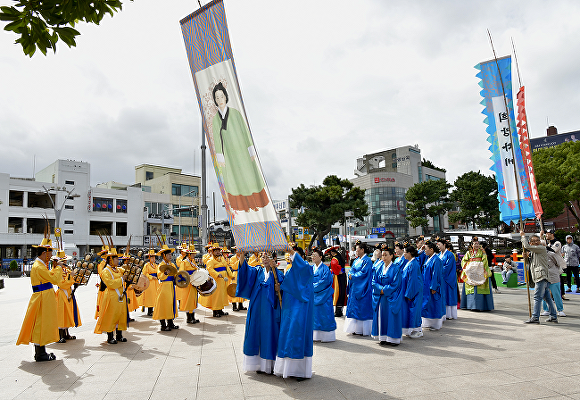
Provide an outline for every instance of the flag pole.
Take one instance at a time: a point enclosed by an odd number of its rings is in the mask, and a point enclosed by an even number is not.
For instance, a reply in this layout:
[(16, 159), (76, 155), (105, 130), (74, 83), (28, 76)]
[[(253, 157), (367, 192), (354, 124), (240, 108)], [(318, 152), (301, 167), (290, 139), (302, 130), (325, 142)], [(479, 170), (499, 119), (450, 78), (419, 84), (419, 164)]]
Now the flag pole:
[[(487, 31), (489, 38), (498, 72), (502, 89), (503, 98), (510, 131), (510, 136), (511, 150), (513, 161), (513, 168), (516, 187), (516, 192), (518, 205), (520, 232), (524, 232), (524, 228), (521, 210), (521, 201), (518, 181), (519, 179), (516, 168), (517, 162), (515, 155), (513, 136), (512, 131), (511, 133), (512, 123), (508, 107), (504, 84), (499, 65), (491, 34), (488, 28)], [(526, 259), (524, 256), (524, 268), (528, 302), (529, 317), (531, 318), (531, 302), (529, 288), (529, 283), (527, 271)], [(522, 241), (522, 256), (524, 252)]]

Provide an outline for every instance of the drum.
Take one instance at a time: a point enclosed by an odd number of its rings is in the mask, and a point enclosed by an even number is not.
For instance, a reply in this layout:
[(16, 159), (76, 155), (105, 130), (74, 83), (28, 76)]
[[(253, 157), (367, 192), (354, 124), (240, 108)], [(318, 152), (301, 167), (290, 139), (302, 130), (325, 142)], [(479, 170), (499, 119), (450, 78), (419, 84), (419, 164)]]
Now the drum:
[(133, 285), (136, 296), (138, 297), (148, 288), (150, 284), (149, 280), (146, 276), (142, 275), (140, 275), (138, 280), (136, 284), (134, 286)]
[(206, 269), (197, 269), (190, 277), (190, 284), (196, 287), (200, 295), (205, 296), (209, 296), (214, 292), (217, 287), (217, 285), (215, 281), (209, 274)]

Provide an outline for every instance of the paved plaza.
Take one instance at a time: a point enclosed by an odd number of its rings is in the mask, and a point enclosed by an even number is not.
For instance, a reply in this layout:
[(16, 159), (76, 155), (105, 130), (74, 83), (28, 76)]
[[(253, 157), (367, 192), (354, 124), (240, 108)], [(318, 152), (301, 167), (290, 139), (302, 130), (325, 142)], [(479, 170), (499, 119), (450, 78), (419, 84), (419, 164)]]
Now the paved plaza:
[(125, 335), (129, 342), (115, 345), (106, 344), (106, 335), (93, 334), (96, 291), (94, 284), (77, 289), (77, 296), (83, 323), (82, 327), (70, 330), (77, 340), (47, 346), (47, 351), (56, 353), (57, 361), (36, 363), (33, 359), (33, 346), (15, 346), (16, 341), (31, 292), (30, 280), (26, 278), (5, 279), (6, 288), (0, 291), (0, 307), (2, 318), (0, 329), (0, 399), (121, 399), (125, 400), (240, 399), (537, 399), (580, 399), (580, 296), (567, 294), (571, 300), (564, 303), (567, 318), (560, 318), (560, 324), (524, 325), (528, 307), (525, 289), (502, 289), (502, 293), (494, 296), (496, 310), (491, 313), (459, 311), (459, 321), (446, 321), (441, 331), (427, 331), (421, 339), (405, 338), (399, 347), (383, 347), (370, 338), (346, 335), (342, 330), (344, 319), (339, 317), (336, 343), (314, 344), (313, 379), (299, 382), (274, 376), (242, 372), (242, 345), (246, 312), (232, 312), (225, 318), (213, 318), (209, 310), (199, 310), (195, 313), (201, 324), (186, 325), (184, 312), (176, 321), (181, 329), (160, 333), (158, 324), (139, 310), (130, 314), (136, 319)]

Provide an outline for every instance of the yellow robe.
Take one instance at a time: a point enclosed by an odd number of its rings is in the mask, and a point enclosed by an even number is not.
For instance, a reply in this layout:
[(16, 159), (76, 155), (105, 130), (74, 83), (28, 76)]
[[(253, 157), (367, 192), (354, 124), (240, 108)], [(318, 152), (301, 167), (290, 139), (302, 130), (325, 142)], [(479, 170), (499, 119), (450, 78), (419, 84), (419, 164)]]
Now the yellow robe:
[[(228, 274), (230, 280), (227, 284), (237, 284), (237, 279), (239, 263), (239, 260), (235, 254), (229, 259)], [(242, 303), (246, 299), (239, 297), (232, 297), (228, 295), (229, 301), (232, 303)]]
[[(183, 292), (181, 301), (179, 305), (179, 311), (193, 312), (197, 308), (198, 302), (198, 293), (196, 288), (193, 285), (189, 284), (185, 288), (181, 288)], [(198, 269), (197, 265), (192, 260), (186, 259), (181, 262), (180, 271), (186, 271), (190, 274)]]
[[(157, 274), (160, 281), (160, 285), (153, 313), (152, 319), (156, 320), (173, 319), (177, 317), (176, 293), (175, 290), (175, 278), (160, 272), (161, 267), (167, 264), (164, 260), (158, 266)], [(172, 262), (170, 265), (175, 266)]]
[[(200, 296), (199, 303), (205, 307), (214, 310), (221, 310), (229, 304), (226, 290), (227, 284), (224, 278), (227, 278), (227, 260), (222, 255), (216, 260), (214, 257), (210, 258), (206, 265), (208, 273), (215, 279), (217, 287), (214, 292), (209, 296)], [(221, 274), (221, 279), (217, 276)]]
[(58, 286), (58, 291), (56, 292), (57, 302), (57, 309), (58, 329), (64, 329), (75, 326), (74, 321), (71, 292), (71, 286), (73, 285), (74, 281), (69, 273), (62, 273), (63, 277), (62, 280)]
[[(33, 343), (42, 346), (47, 344), (56, 342), (60, 339), (58, 330), (57, 309), (57, 304), (54, 290), (51, 286), (45, 290), (34, 292), (31, 296), (18, 339), (16, 345)], [(31, 268), (30, 278), (33, 288), (38, 285), (50, 283), (53, 284), (59, 284), (62, 278), (62, 270), (60, 266), (57, 266), (50, 271), (44, 262), (37, 258), (34, 262)]]
[[(104, 292), (100, 292), (100, 284), (97, 284), (97, 300), (95, 316), (95, 320), (98, 319), (99, 315), (100, 306), (102, 298)], [(100, 263), (98, 264), (97, 269), (98, 274), (100, 278), (100, 276), (103, 269), (106, 265), (106, 260), (102, 259)]]
[(127, 307), (126, 298), (123, 294), (123, 283), (122, 276), (124, 272), (123, 268), (117, 267), (114, 272), (112, 266), (108, 265), (100, 272), (101, 280), (105, 283), (107, 287), (103, 293), (100, 306), (99, 317), (96, 324), (94, 332), (100, 334), (103, 332), (111, 332), (117, 329), (121, 331), (127, 329)]
[(211, 253), (207, 253), (202, 256), (202, 261), (203, 265), (207, 265), (207, 262), (212, 258), (212, 254)]
[(144, 266), (142, 272), (149, 280), (150, 285), (142, 294), (139, 298), (143, 307), (154, 307), (157, 297), (159, 286), (159, 282), (157, 278), (157, 270), (158, 266), (154, 263), (147, 262)]
[[(182, 300), (184, 295), (185, 291), (188, 288), (180, 288), (176, 286), (175, 291), (176, 289), (176, 298), (178, 301)], [(184, 260), (184, 255), (182, 254), (176, 258), (176, 262), (175, 263), (178, 270), (179, 271), (183, 270), (182, 269), (182, 264)]]

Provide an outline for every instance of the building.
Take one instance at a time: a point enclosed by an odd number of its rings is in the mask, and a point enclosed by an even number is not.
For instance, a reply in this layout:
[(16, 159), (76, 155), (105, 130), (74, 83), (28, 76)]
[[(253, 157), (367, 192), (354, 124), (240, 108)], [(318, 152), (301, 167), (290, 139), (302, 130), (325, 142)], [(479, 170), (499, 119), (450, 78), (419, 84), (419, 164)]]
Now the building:
[(8, 174), (0, 173), (0, 254), (3, 260), (26, 258), (30, 260), (36, 256), (36, 250), (32, 246), (40, 243), (43, 237), (46, 216), (51, 226), (51, 236), (54, 240), (54, 227), (60, 227), (65, 248), (68, 254), (77, 258), (102, 246), (99, 233), (111, 236), (115, 245), (121, 246), (126, 244), (131, 234), (133, 243), (143, 243), (143, 193), (141, 188), (126, 185), (90, 186), (90, 163), (71, 160), (58, 160), (37, 173), (34, 178), (12, 177)]
[(183, 174), (181, 169), (145, 164), (135, 166), (135, 179), (136, 185), (140, 185), (143, 191), (145, 220), (143, 230), (145, 238), (145, 245), (157, 243), (157, 235), (166, 234), (169, 244), (175, 244), (192, 236), (197, 244), (201, 243), (199, 237), (200, 219), (198, 215), (200, 203), (199, 190), (202, 181), (199, 176)]
[[(445, 171), (432, 166), (422, 160), (419, 146), (406, 146), (365, 155), (357, 159), (356, 169), (353, 173), (357, 176), (350, 181), (355, 185), (365, 191), (365, 199), (369, 207), (369, 215), (362, 221), (355, 223), (353, 234), (357, 236), (374, 237), (386, 237), (397, 238), (416, 235), (421, 233), (421, 228), (411, 228), (406, 218), (406, 200), (405, 196), (408, 189), (417, 183), (429, 180), (445, 179)], [(430, 229), (437, 231), (448, 229), (449, 225), (447, 214), (434, 219), (430, 219)]]

